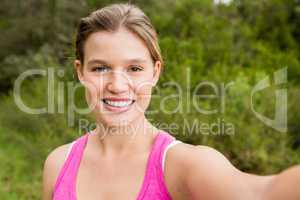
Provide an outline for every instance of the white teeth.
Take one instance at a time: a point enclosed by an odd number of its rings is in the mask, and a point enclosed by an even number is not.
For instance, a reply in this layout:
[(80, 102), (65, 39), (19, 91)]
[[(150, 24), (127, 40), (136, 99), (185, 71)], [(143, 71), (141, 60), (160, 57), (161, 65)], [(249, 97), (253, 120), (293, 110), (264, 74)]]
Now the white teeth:
[(128, 101), (115, 101), (103, 100), (104, 102), (105, 103), (115, 107), (124, 107), (128, 106), (133, 102), (132, 100)]

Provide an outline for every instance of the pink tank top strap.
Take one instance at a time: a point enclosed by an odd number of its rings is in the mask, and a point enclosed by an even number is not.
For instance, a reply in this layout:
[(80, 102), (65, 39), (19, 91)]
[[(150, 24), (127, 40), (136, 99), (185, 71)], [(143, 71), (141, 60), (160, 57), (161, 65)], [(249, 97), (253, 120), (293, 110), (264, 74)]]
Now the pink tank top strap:
[(54, 188), (53, 199), (56, 200), (75, 200), (76, 198), (76, 194), (74, 194), (75, 189), (76, 185), (76, 179), (77, 173), (86, 143), (87, 143), (88, 135), (90, 133), (86, 133), (86, 134), (76, 139), (68, 156), (59, 174)]
[(171, 198), (164, 180), (163, 167), (162, 169), (163, 163), (163, 157), (164, 151), (170, 143), (172, 143), (175, 139), (175, 138), (166, 132), (160, 130), (158, 137), (156, 139), (149, 158), (147, 166), (147, 170), (146, 174), (145, 181), (138, 197), (137, 200), (151, 200), (155, 199), (160, 200), (171, 200)]

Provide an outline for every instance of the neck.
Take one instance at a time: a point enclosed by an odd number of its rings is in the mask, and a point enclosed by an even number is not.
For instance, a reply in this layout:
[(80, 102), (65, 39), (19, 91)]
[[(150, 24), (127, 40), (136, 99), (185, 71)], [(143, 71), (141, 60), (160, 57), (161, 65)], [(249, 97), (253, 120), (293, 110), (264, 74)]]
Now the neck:
[(97, 124), (97, 128), (92, 132), (97, 135), (98, 143), (104, 155), (112, 156), (133, 155), (139, 152), (148, 152), (151, 147), (152, 142), (158, 131), (144, 116), (138, 120), (134, 120), (132, 123), (121, 126), (108, 127), (101, 124)]

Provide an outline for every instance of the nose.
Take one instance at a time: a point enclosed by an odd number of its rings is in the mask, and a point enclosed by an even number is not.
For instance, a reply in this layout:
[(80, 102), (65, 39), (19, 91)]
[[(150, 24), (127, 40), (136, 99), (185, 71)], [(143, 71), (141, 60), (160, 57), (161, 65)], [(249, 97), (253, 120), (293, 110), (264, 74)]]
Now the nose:
[(130, 80), (129, 79), (124, 73), (117, 71), (113, 71), (115, 72), (111, 72), (109, 77), (108, 78), (107, 88), (111, 93), (116, 94), (124, 93), (129, 91)]

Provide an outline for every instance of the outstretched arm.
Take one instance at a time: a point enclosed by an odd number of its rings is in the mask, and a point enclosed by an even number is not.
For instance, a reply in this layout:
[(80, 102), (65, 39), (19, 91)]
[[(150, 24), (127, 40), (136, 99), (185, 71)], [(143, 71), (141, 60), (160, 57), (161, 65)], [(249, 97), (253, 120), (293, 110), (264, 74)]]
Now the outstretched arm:
[(277, 176), (261, 176), (245, 173), (237, 169), (219, 152), (210, 147), (202, 146), (192, 146), (194, 147), (189, 147), (190, 149), (185, 160), (185, 184), (190, 195), (193, 200), (203, 199), (216, 200), (262, 200), (266, 195), (266, 191), (271, 191), (270, 189), (274, 184), (275, 180), (277, 180)]
[(286, 200), (284, 199), (293, 200), (299, 200), (300, 198), (300, 186), (299, 188), (300, 180), (300, 166), (298, 165), (299, 166), (294, 166), (282, 172), (273, 179), (271, 183), (267, 189), (264, 197), (263, 200)]

